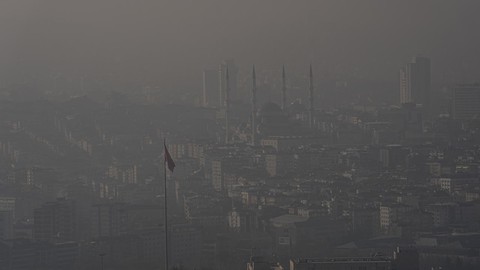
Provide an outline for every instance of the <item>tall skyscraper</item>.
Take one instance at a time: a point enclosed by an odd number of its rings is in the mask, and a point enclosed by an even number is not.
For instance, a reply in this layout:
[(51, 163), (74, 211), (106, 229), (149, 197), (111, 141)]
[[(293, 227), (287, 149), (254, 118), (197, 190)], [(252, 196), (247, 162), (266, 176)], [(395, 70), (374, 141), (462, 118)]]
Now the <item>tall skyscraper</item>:
[(215, 69), (207, 69), (203, 71), (203, 86), (202, 105), (205, 107), (219, 107), (221, 103), (220, 102), (220, 95), (218, 77), (218, 71)]
[(257, 102), (257, 98), (256, 94), (257, 90), (256, 85), (256, 75), (255, 66), (253, 66), (252, 73), (252, 110), (251, 114), (252, 120), (252, 145), (254, 145), (255, 147), (256, 141), (256, 134), (257, 130), (256, 123), (256, 118)]
[(309, 100), (310, 104), (309, 109), (309, 127), (312, 128), (313, 128), (314, 124), (315, 110), (314, 103), (314, 93), (313, 78), (313, 74), (312, 67), (310, 64), (309, 75)]
[(226, 73), (228, 68), (229, 76), (229, 94), (230, 100), (237, 98), (235, 95), (237, 94), (237, 80), (238, 68), (232, 59), (229, 59), (224, 61), (219, 65), (218, 69), (205, 69), (203, 72), (203, 83), (202, 102), (202, 106), (207, 107), (213, 108), (226, 107), (226, 96), (227, 86)]
[(400, 103), (403, 104), (409, 103), (420, 104), (428, 111), (430, 108), (430, 88), (431, 82), (430, 59), (425, 57), (414, 57), (411, 62), (406, 64), (405, 67), (400, 69)]
[(230, 132), (229, 134), (230, 125), (229, 127), (230, 121), (230, 91), (229, 70), (228, 65), (226, 71), (225, 77), (226, 75), (226, 80), (225, 99), (225, 142), (227, 145), (230, 141), (229, 139), (230, 137)]
[(480, 84), (467, 84), (457, 85), (453, 90), (452, 111), (454, 119), (480, 119)]
[(282, 110), (286, 110), (286, 77), (285, 66), (283, 66), (282, 69)]

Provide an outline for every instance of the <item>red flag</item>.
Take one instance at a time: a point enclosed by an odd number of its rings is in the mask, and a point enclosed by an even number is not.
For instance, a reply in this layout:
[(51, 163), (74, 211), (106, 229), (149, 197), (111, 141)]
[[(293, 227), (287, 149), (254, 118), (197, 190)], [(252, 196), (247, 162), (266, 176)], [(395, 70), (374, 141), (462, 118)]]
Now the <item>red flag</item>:
[(168, 169), (172, 172), (173, 172), (176, 165), (175, 164), (165, 144), (164, 145), (164, 153), (165, 159), (164, 161), (167, 165)]

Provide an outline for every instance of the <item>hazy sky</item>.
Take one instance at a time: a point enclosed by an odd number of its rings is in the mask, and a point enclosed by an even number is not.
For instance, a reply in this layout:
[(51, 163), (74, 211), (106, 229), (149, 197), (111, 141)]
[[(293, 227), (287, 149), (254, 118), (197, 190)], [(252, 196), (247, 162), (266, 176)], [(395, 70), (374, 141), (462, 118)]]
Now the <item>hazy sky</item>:
[(121, 80), (142, 81), (183, 88), (193, 86), (201, 81), (201, 68), (214, 65), (224, 58), (234, 58), (243, 69), (255, 63), (261, 68), (274, 68), (285, 64), (298, 73), (312, 62), (319, 72), (353, 73), (362, 77), (381, 80), (396, 80), (398, 70), (411, 56), (419, 54), (431, 57), (435, 81), (479, 80), (480, 76), (480, 15), (480, 1), (440, 1), (330, 0), (236, 0), (194, 0), (190, 1), (172, 0), (88, 0), (76, 1), (54, 0), (0, 0), (0, 76), (12, 74), (24, 76), (62, 73), (72, 76), (108, 76)]

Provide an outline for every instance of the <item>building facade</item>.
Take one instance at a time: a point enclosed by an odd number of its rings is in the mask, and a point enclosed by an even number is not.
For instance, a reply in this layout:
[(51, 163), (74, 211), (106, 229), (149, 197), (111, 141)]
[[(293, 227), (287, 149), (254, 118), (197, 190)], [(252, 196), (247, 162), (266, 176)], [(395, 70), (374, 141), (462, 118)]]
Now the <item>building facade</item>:
[(453, 101), (452, 108), (453, 118), (463, 120), (472, 119), (476, 119), (480, 118), (480, 84), (463, 84), (461, 85), (457, 85), (453, 90)]
[(424, 108), (428, 109), (430, 106), (430, 94), (431, 82), (430, 59), (425, 57), (414, 57), (410, 63), (407, 63), (404, 67), (400, 69), (400, 104), (412, 103), (417, 104), (422, 104)]

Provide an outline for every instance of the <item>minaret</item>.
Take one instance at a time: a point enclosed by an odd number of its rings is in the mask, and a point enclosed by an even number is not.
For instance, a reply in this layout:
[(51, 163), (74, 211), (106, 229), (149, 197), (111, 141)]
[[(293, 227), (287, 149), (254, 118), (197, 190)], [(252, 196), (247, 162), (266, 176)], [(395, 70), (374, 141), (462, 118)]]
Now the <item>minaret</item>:
[(227, 145), (230, 141), (229, 140), (229, 121), (230, 99), (230, 91), (229, 78), (229, 74), (228, 65), (226, 68), (226, 80), (225, 99), (225, 142)]
[(309, 78), (309, 99), (310, 103), (309, 112), (309, 127), (312, 128), (313, 128), (314, 124), (314, 95), (313, 76), (312, 66), (310, 63)]
[(286, 79), (285, 66), (283, 66), (282, 71), (282, 110), (286, 111)]
[(256, 101), (257, 103), (256, 96), (257, 89), (256, 86), (256, 78), (255, 65), (253, 65), (252, 76), (252, 145), (255, 146), (256, 142), (256, 105), (257, 107)]

